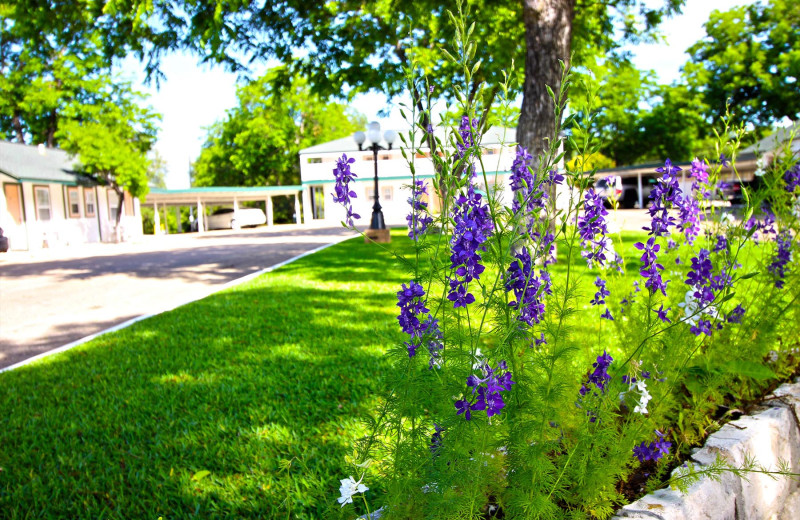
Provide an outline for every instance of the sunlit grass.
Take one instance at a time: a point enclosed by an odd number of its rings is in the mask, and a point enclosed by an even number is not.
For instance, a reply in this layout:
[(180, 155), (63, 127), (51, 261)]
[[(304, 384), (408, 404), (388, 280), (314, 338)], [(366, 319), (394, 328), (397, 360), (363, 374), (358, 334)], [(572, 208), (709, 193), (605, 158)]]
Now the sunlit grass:
[[(72, 350), (0, 376), (0, 510), (5, 518), (215, 518), (246, 517), (337, 518), (341, 513), (336, 501), (339, 479), (347, 476), (346, 458), (356, 437), (365, 434), (359, 416), (375, 406), (382, 389), (381, 376), (389, 367), (382, 355), (388, 346), (403, 339), (397, 325), (396, 291), (408, 278), (387, 252), (354, 238), (240, 286), (104, 336)], [(642, 234), (626, 234), (623, 238), (631, 273), (636, 273), (638, 259), (630, 247)], [(391, 250), (410, 257), (411, 245), (402, 232), (395, 232)], [(577, 331), (576, 340), (596, 338), (598, 325), (588, 323)], [(594, 291), (592, 273), (580, 279), (589, 298)], [(554, 277), (564, 277), (565, 264), (552, 266)]]

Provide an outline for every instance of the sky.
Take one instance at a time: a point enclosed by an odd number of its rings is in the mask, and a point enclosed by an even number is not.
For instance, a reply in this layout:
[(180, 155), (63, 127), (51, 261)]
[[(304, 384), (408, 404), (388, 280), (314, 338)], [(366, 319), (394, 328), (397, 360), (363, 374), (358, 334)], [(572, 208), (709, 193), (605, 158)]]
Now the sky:
[[(120, 77), (131, 81), (136, 89), (150, 95), (149, 103), (162, 117), (156, 150), (166, 160), (168, 172), (166, 178), (167, 187), (173, 189), (189, 187), (189, 164), (198, 157), (206, 134), (206, 128), (225, 117), (226, 110), (236, 107), (237, 77), (218, 66), (200, 64), (198, 58), (184, 53), (174, 53), (163, 59), (162, 70), (167, 76), (158, 86), (144, 84), (143, 67), (134, 59), (124, 60), (119, 68)], [(754, 3), (754, 0), (687, 0), (682, 14), (663, 23), (661, 27), (664, 42), (632, 47), (634, 65), (643, 70), (653, 69), (660, 83), (670, 83), (680, 77), (680, 67), (690, 58), (685, 50), (705, 35), (703, 25), (713, 10), (725, 11), (735, 6)], [(403, 128), (405, 124), (396, 105), (387, 118), (379, 118), (377, 114), (389, 104), (385, 96), (372, 92), (356, 96), (352, 104), (371, 120), (379, 120), (384, 128)], [(652, 0), (647, 3), (661, 3), (656, 0)]]

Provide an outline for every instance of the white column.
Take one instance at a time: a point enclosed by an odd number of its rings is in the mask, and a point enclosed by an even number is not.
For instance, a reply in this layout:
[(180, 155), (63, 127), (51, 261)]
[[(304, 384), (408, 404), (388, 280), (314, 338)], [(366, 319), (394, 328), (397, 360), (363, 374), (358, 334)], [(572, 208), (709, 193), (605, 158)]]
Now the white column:
[(642, 176), (641, 172), (637, 173), (637, 189), (639, 208), (644, 209), (643, 200)]
[(154, 235), (158, 235), (161, 233), (160, 226), (160, 220), (159, 209), (157, 203), (154, 203)]
[(296, 223), (301, 225), (302, 221), (302, 217), (301, 213), (300, 200), (297, 193), (296, 192), (294, 196), (295, 198), (295, 209)]
[(169, 233), (168, 225), (167, 210), (167, 205), (165, 204), (163, 209), (164, 213), (164, 224), (165, 234), (168, 235)]
[(204, 233), (204, 208), (202, 202), (198, 197), (197, 204), (197, 213), (198, 229), (198, 233)]
[(314, 217), (312, 209), (311, 194), (313, 189), (310, 185), (303, 188), (302, 193), (304, 219), (307, 224), (313, 221)]
[(273, 203), (272, 196), (268, 196), (265, 202), (266, 208), (267, 226), (274, 226), (274, 216)]
[(237, 197), (234, 196), (233, 203), (234, 215), (235, 217), (238, 212), (239, 207), (238, 205), (238, 201)]

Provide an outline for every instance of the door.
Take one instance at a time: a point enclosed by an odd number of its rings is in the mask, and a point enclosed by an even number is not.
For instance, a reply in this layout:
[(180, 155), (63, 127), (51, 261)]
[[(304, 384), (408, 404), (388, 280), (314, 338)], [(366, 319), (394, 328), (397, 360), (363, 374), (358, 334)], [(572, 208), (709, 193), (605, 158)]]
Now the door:
[(24, 216), (21, 193), (21, 184), (7, 183), (3, 185), (3, 189), (6, 202), (6, 214), (2, 220), (7, 227), (2, 231), (9, 239), (11, 249), (27, 249), (27, 238), (23, 214)]

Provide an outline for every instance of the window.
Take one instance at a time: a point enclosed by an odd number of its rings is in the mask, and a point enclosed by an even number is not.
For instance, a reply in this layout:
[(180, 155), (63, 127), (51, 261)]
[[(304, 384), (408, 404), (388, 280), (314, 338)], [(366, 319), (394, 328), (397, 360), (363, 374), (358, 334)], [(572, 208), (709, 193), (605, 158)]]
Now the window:
[(95, 194), (94, 189), (84, 189), (85, 212), (84, 212), (86, 217), (95, 217), (95, 209), (96, 205)]
[(34, 186), (37, 217), (39, 221), (48, 221), (51, 219), (51, 215), (50, 192), (49, 187), (43, 186)]
[(107, 190), (108, 197), (109, 219), (114, 222), (116, 222), (118, 210), (119, 210), (119, 198), (116, 192), (112, 190)]
[(313, 219), (324, 219), (324, 199), (325, 199), (323, 186), (312, 186), (311, 189), (311, 198)]
[(68, 209), (70, 218), (80, 218), (80, 196), (79, 191), (77, 187), (67, 187), (68, 203)]
[(317, 164), (322, 163), (322, 159), (318, 157), (314, 157), (312, 158), (308, 158), (308, 163), (311, 164)]
[[(381, 186), (381, 200), (385, 202), (390, 202), (393, 198), (393, 186)], [(374, 187), (366, 187), (366, 200), (374, 201)]]
[(393, 157), (391, 155), (387, 154), (382, 154), (380, 158), (380, 160), (389, 160)]

